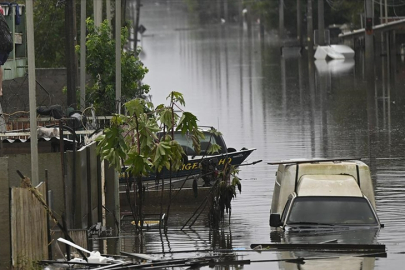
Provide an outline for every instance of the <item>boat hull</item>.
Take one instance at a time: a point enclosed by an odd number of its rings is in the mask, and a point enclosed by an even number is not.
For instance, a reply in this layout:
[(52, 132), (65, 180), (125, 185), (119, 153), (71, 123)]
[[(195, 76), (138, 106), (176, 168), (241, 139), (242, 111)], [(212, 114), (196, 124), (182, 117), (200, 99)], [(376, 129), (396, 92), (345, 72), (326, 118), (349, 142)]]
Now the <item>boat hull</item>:
[[(218, 170), (222, 170), (227, 163), (236, 167), (240, 166), (250, 155), (255, 149), (245, 149), (238, 151), (223, 154), (208, 156), (197, 158), (192, 158), (188, 160), (183, 164), (179, 170), (175, 171), (170, 171), (164, 168), (158, 175), (151, 173), (149, 176), (143, 177), (143, 181), (149, 181), (163, 179), (177, 179), (192, 178), (195, 176), (201, 175), (201, 168), (200, 164), (204, 161), (215, 161), (217, 165), (216, 168)], [(124, 177), (120, 177), (120, 183), (126, 183), (126, 179)], [(129, 180), (130, 182), (133, 180), (130, 176)]]

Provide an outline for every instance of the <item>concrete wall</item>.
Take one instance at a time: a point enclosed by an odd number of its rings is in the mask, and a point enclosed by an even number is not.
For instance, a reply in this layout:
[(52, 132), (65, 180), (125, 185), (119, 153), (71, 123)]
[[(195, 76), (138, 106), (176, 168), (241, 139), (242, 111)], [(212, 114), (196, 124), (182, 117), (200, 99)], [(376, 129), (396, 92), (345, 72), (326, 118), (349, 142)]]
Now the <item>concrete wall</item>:
[[(118, 196), (114, 198), (114, 193), (118, 193), (114, 177), (115, 174), (113, 168), (105, 168), (105, 173), (109, 176), (105, 178), (107, 182), (105, 188), (102, 185), (102, 179), (101, 166), (96, 153), (96, 145), (95, 143), (85, 148), (81, 149), (76, 152), (75, 159), (76, 168), (73, 168), (73, 152), (68, 152), (64, 155), (66, 167), (65, 170), (66, 176), (65, 180), (66, 186), (67, 209), (66, 214), (69, 229), (88, 229), (90, 226), (102, 221), (101, 210), (101, 198), (104, 191), (107, 198), (105, 207), (115, 213), (119, 221), (119, 200)], [(31, 173), (31, 158), (30, 154), (19, 154), (0, 157), (0, 206), (0, 244), (0, 269), (8, 267), (10, 262), (10, 232), (10, 187), (16, 186), (20, 186), (21, 179), (15, 170), (19, 170), (24, 175), (30, 177)], [(64, 195), (61, 160), (61, 153), (39, 153), (39, 181), (45, 181), (45, 169), (48, 173), (48, 189), (52, 191), (52, 203), (51, 207), (54, 213), (61, 223), (61, 215), (64, 211)], [(107, 215), (107, 227), (113, 227), (115, 236), (118, 231), (115, 225), (115, 219), (110, 212)], [(50, 226), (55, 229), (57, 228), (52, 222)], [(75, 183), (73, 176), (73, 169), (75, 169)]]
[[(113, 235), (116, 236), (119, 229), (120, 213), (119, 191), (118, 176), (112, 167), (110, 167), (108, 162), (104, 162), (104, 169), (103, 167), (105, 178), (105, 186), (102, 188), (105, 189), (105, 197), (106, 217), (106, 228), (113, 228)], [(120, 251), (120, 247), (119, 242), (115, 239), (107, 239), (107, 254), (118, 254)]]
[[(61, 105), (63, 109), (67, 109), (67, 97), (66, 93), (63, 93), (63, 89), (67, 84), (67, 73), (65, 68), (55, 68), (51, 69), (36, 69), (36, 100), (37, 106), (48, 106), (57, 104)], [(29, 100), (28, 77), (26, 73), (26, 76), (12, 80), (3, 81), (3, 95), (0, 99), (2, 107), (4, 113), (10, 113), (18, 111), (29, 111)], [(88, 84), (91, 80), (88, 75), (86, 78), (86, 84)]]
[[(97, 164), (98, 160), (96, 152), (96, 144), (94, 143), (77, 151), (73, 162), (73, 152), (69, 151), (66, 156), (67, 168), (66, 172), (67, 176), (66, 180), (68, 188), (67, 187), (68, 194), (70, 221), (70, 227), (77, 229), (86, 229), (96, 223), (101, 221), (101, 180), (98, 176), (98, 168)], [(75, 178), (73, 178), (73, 173), (75, 170)]]
[[(52, 207), (55, 212), (60, 215), (63, 210), (63, 190), (62, 179), (61, 160), (60, 153), (39, 153), (39, 181), (45, 181), (45, 170), (49, 171), (48, 172), (48, 189), (52, 191), (53, 197), (52, 203)], [(9, 162), (8, 165), (9, 183), (10, 187), (20, 186), (21, 179), (16, 172), (18, 169), (24, 176), (31, 177), (31, 154), (16, 154), (14, 155), (9, 155), (8, 158)]]
[[(66, 71), (65, 67), (60, 69), (36, 69), (36, 82), (37, 80), (36, 88), (37, 106), (47, 106), (57, 104), (61, 105), (66, 108), (67, 97), (62, 91), (63, 87), (66, 86)], [(29, 100), (28, 81), (28, 77), (26, 76), (21, 78), (17, 78), (13, 80), (3, 81), (3, 95), (0, 99), (1, 105), (2, 103), (3, 112), (10, 113), (17, 111), (29, 111)]]
[(10, 193), (8, 180), (9, 176), (8, 164), (9, 164), (8, 157), (0, 157), (0, 171), (3, 173), (0, 173), (0, 231), (4, 233), (0, 233), (0, 269), (8, 269), (11, 263), (11, 243), (10, 214), (10, 206), (9, 208)]
[[(31, 171), (31, 158), (30, 154), (20, 154), (18, 155), (11, 155), (4, 157), (0, 157), (0, 230), (2, 232), (0, 235), (0, 259), (0, 269), (5, 269), (10, 265), (11, 251), (10, 205), (10, 187), (20, 187), (21, 179), (15, 170), (19, 170), (24, 175), (30, 177)], [(39, 154), (39, 177), (40, 181), (45, 181), (45, 170), (48, 170), (49, 188), (53, 191), (54, 199), (53, 208), (58, 215), (63, 207), (63, 199), (59, 200), (58, 198), (63, 198), (63, 195), (61, 187), (61, 170), (60, 153), (48, 153), (46, 154)]]

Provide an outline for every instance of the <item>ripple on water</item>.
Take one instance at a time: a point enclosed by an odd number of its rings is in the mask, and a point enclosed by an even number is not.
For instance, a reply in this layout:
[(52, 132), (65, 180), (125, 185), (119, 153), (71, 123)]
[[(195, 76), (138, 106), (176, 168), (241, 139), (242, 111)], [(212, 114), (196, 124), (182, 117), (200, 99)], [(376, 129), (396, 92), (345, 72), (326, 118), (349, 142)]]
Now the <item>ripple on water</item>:
[(405, 167), (398, 165), (399, 160), (385, 160), (379, 162), (384, 162), (383, 165), (377, 166), (376, 175), (377, 180), (376, 189), (376, 201), (379, 218), (385, 226), (380, 232), (378, 240), (386, 245), (389, 253), (391, 254), (405, 251), (405, 243), (397, 240), (403, 239), (405, 232), (405, 213), (398, 210), (404, 208), (405, 194), (405, 189), (403, 179), (405, 179)]

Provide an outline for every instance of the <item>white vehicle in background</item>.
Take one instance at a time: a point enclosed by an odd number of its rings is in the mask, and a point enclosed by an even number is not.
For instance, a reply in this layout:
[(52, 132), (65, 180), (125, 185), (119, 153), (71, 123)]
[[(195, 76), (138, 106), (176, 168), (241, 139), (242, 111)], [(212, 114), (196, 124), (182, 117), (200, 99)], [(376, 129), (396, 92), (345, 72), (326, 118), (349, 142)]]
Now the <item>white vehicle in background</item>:
[(346, 229), (352, 227), (356, 229), (378, 228), (383, 227), (377, 216), (374, 189), (368, 166), (363, 161), (344, 159), (310, 159), (306, 160), (288, 160), (269, 164), (278, 166), (270, 213), (270, 226), (283, 229), (287, 231), (302, 231), (327, 229), (328, 230), (340, 228)]

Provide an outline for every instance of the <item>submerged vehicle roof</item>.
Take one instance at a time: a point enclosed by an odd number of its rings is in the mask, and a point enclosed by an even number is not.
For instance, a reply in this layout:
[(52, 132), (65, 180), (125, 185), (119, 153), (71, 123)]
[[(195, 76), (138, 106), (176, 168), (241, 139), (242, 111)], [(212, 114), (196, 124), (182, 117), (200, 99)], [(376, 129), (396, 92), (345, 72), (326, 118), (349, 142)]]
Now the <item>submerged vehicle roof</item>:
[(348, 175), (305, 175), (300, 178), (297, 188), (297, 196), (341, 196), (362, 197), (363, 195), (356, 181), (352, 176)]
[[(271, 210), (272, 213), (281, 213), (288, 198), (291, 193), (295, 192), (300, 196), (305, 196), (302, 194), (313, 194), (309, 196), (322, 193), (322, 196), (327, 196), (327, 186), (329, 185), (330, 194), (335, 193), (340, 195), (330, 195), (333, 196), (341, 196), (344, 191), (348, 197), (352, 195), (357, 196), (360, 194), (365, 195), (375, 209), (375, 200), (373, 183), (370, 174), (369, 167), (363, 162), (358, 159), (296, 159), (270, 163), (269, 164), (278, 166), (272, 201)], [(312, 186), (312, 189), (307, 187)], [(347, 188), (342, 186), (344, 184)]]

